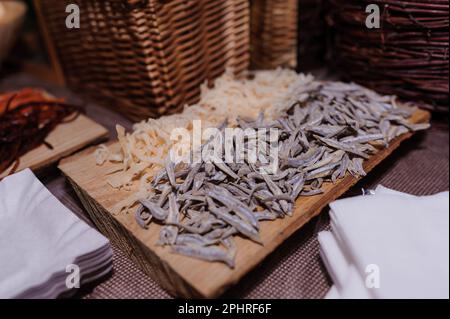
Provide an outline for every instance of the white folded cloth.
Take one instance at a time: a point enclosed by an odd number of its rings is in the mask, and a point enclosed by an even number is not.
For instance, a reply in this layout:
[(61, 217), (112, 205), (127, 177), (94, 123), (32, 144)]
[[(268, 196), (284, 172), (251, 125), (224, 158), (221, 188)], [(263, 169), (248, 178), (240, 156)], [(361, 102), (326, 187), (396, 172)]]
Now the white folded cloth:
[(80, 268), (81, 284), (94, 280), (111, 271), (112, 263), (112, 253), (108, 239), (82, 221), (57, 200), (42, 184), (29, 169), (5, 178), (0, 184), (0, 298), (55, 298), (71, 289), (66, 286), (66, 279), (71, 273), (66, 271), (69, 265), (76, 265)]
[(425, 197), (418, 197), (391, 190), (381, 186), (375, 190), (375, 194), (339, 200), (330, 204), (330, 213), (332, 232), (320, 232), (319, 238), (321, 257), (335, 285), (326, 296), (331, 299), (340, 298), (346, 299), (375, 298), (391, 299), (404, 298), (449, 298), (449, 192)]

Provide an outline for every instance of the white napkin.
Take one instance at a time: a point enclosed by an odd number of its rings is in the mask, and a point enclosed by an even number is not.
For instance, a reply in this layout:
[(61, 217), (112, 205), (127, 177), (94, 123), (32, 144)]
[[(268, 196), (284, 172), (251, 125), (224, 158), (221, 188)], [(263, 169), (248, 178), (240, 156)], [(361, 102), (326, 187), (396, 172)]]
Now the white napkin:
[[(5, 178), (0, 184), (0, 298), (13, 298), (19, 296), (53, 298), (68, 289), (65, 285), (67, 266), (73, 264), (80, 266), (82, 273), (91, 274), (89, 281), (97, 278), (100, 273), (111, 270), (111, 263), (112, 253), (107, 239), (76, 216), (58, 201), (42, 184), (29, 169)], [(30, 291), (40, 292), (36, 294), (30, 294)]]
[(330, 214), (333, 232), (320, 232), (319, 237), (322, 259), (335, 285), (328, 294), (329, 298), (449, 298), (449, 192), (425, 197), (418, 197), (394, 191), (381, 186), (375, 190), (375, 195), (363, 196), (340, 200), (330, 204), (331, 209)]

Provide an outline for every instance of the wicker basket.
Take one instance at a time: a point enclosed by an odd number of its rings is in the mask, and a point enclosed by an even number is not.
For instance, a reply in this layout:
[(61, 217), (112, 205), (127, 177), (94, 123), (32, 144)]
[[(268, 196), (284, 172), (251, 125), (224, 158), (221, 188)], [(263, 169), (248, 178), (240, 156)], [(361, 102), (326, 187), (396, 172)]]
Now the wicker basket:
[[(332, 60), (344, 78), (362, 83), (383, 93), (396, 94), (406, 99), (426, 102), (428, 107), (436, 111), (449, 112), (449, 0), (443, 0), (339, 0), (330, 0), (330, 12), (328, 20), (333, 28), (333, 50)], [(378, 4), (381, 10), (381, 29), (368, 29), (365, 25), (366, 16), (365, 9), (367, 5), (373, 3)]]
[(251, 0), (251, 60), (252, 68), (257, 69), (269, 69), (281, 66), (295, 68), (297, 61), (297, 32), (298, 0)]
[(259, 69), (271, 69), (279, 66), (293, 68), (303, 71), (317, 67), (324, 62), (326, 47), (326, 39), (325, 35), (326, 25), (324, 21), (324, 0), (252, 0), (251, 5), (251, 60), (252, 68)]
[[(98, 98), (134, 120), (138, 120), (177, 112), (185, 105), (197, 102), (200, 94), (200, 85), (206, 81), (211, 81), (223, 73), (227, 67), (232, 67), (237, 75), (246, 70), (249, 63), (249, 8), (247, 0), (175, 0), (169, 1), (155, 0), (40, 0), (46, 27), (56, 50), (67, 83), (92, 97)], [(68, 30), (65, 26), (66, 13), (65, 8), (70, 2), (79, 5), (81, 13), (81, 28)]]

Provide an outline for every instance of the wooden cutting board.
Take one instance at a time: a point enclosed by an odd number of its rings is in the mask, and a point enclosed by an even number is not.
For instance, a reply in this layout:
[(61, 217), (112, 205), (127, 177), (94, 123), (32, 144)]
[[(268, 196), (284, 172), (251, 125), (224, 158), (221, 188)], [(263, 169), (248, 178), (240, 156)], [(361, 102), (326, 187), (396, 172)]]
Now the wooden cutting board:
[[(34, 149), (21, 157), (17, 172), (26, 168), (34, 170), (38, 170), (49, 166), (55, 163), (64, 157), (70, 155), (83, 148), (107, 138), (109, 133), (107, 129), (81, 114), (77, 119), (71, 122), (58, 125), (49, 135), (46, 140), (53, 148), (53, 151), (44, 145)], [(0, 180), (6, 177), (11, 168), (0, 174)]]
[[(172, 295), (182, 297), (199, 297), (210, 298), (217, 297), (229, 287), (235, 284), (246, 274), (256, 266), (285, 240), (304, 225), (312, 218), (320, 213), (323, 208), (346, 192), (346, 191), (359, 180), (349, 175), (335, 184), (328, 183), (324, 185), (325, 194), (319, 196), (311, 197), (302, 197), (297, 200), (295, 212), (292, 217), (269, 222), (261, 222), (261, 236), (264, 246), (258, 245), (248, 240), (238, 237), (236, 239), (237, 249), (236, 268), (233, 270), (220, 263), (211, 263), (171, 253), (168, 247), (163, 248), (156, 245), (161, 227), (153, 223), (148, 230), (141, 229), (136, 223), (132, 212), (115, 215), (110, 213), (115, 204), (127, 197), (130, 193), (126, 191), (118, 191), (113, 189), (106, 183), (107, 173), (112, 171), (116, 166), (112, 164), (97, 166), (93, 155), (94, 149), (92, 148), (70, 158), (63, 160), (59, 167), (73, 186), (84, 205), (91, 218), (101, 231), (116, 245), (126, 253), (149, 275)], [(407, 133), (394, 140), (388, 148), (380, 151), (365, 162), (364, 166), (367, 172), (371, 170), (398, 147), (401, 142), (411, 137), (413, 133)], [(430, 113), (420, 110), (413, 115), (411, 122), (416, 123), (428, 122), (430, 118)], [(119, 150), (118, 143), (111, 144), (112, 150)]]

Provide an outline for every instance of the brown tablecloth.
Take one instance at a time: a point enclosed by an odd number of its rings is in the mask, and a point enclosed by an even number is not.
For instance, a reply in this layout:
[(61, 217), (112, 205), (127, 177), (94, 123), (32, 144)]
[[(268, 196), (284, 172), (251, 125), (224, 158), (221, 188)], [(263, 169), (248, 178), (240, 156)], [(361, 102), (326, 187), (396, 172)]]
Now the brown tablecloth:
[[(328, 211), (323, 213), (297, 232), (237, 285), (228, 291), (223, 297), (228, 298), (323, 298), (331, 284), (320, 258), (316, 232), (329, 228)], [(433, 121), (433, 128), (425, 133), (418, 134), (406, 142), (402, 146), (350, 191), (345, 196), (359, 195), (362, 188), (369, 189), (379, 184), (401, 191), (419, 195), (428, 195), (449, 189), (449, 130), (448, 123)], [(114, 247), (114, 271), (108, 278), (81, 290), (78, 296), (82, 298), (171, 298), (158, 284), (148, 277), (121, 251)], [(55, 196), (78, 215), (86, 219), (83, 209), (75, 194), (56, 169), (55, 170), (39, 177)], [(87, 104), (87, 115), (111, 130), (111, 137), (115, 137), (114, 127), (117, 122), (130, 129), (132, 123), (113, 112), (95, 105)], [(27, 86), (44, 86), (35, 80), (23, 75), (7, 78), (0, 83), (0, 92), (6, 89)], [(76, 100), (76, 96), (64, 89), (44, 85), (45, 88), (56, 94), (69, 97)]]

